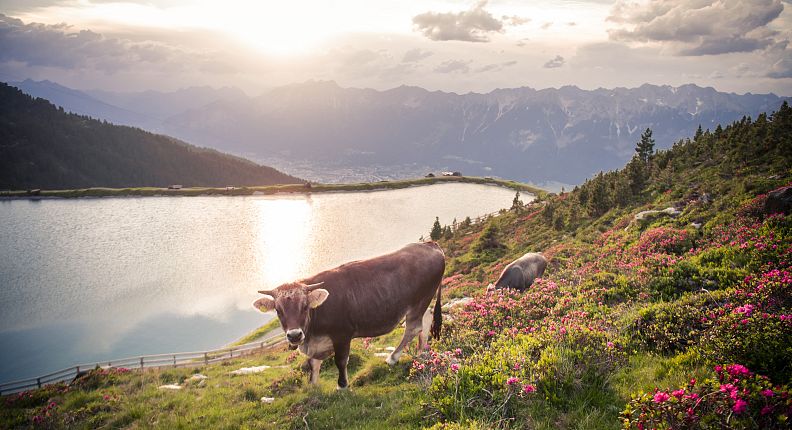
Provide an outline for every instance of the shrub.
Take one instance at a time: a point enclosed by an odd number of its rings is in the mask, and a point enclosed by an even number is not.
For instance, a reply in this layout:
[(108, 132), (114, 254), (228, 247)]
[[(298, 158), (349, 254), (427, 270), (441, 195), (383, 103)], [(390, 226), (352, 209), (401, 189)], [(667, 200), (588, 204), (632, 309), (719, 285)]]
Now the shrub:
[(608, 340), (607, 334), (589, 330), (562, 330), (553, 331), (545, 330), (513, 336), (502, 335), (490, 344), (489, 348), (471, 356), (461, 364), (446, 371), (435, 378), (429, 392), (431, 407), (446, 419), (454, 420), (470, 417), (486, 417), (489, 421), (514, 416), (514, 409), (537, 395), (553, 403), (564, 403), (565, 399), (585, 386), (605, 386), (608, 377), (625, 358), (622, 348)]
[(630, 282), (625, 275), (619, 275), (609, 272), (599, 272), (583, 283), (580, 288), (584, 291), (601, 291), (603, 301), (609, 304), (622, 302), (636, 298), (638, 294), (638, 290), (635, 284)]
[(683, 230), (665, 227), (656, 227), (643, 232), (638, 242), (634, 246), (634, 250), (640, 254), (657, 253), (662, 253), (680, 255), (689, 250), (693, 244), (693, 238), (687, 230)]
[(735, 428), (768, 429), (786, 429), (789, 425), (790, 412), (792, 411), (792, 393), (788, 386), (773, 386), (766, 377), (756, 375), (743, 365), (715, 366), (717, 379), (708, 379), (700, 383), (693, 379), (684, 387), (674, 390), (659, 390), (634, 396), (621, 414), (625, 429), (684, 428), (710, 428), (731, 429)]
[(629, 327), (634, 347), (665, 353), (672, 353), (684, 350), (697, 342), (703, 331), (710, 327), (712, 323), (707, 316), (711, 310), (720, 307), (728, 294), (723, 291), (716, 291), (711, 294), (706, 292), (691, 294), (675, 301), (652, 304), (640, 310), (638, 316)]
[(751, 304), (735, 308), (732, 312), (719, 319), (717, 324), (701, 338), (701, 354), (711, 362), (733, 361), (742, 363), (769, 377), (774, 381), (786, 383), (792, 382), (792, 316), (769, 314), (757, 311), (749, 313), (745, 309), (751, 309)]

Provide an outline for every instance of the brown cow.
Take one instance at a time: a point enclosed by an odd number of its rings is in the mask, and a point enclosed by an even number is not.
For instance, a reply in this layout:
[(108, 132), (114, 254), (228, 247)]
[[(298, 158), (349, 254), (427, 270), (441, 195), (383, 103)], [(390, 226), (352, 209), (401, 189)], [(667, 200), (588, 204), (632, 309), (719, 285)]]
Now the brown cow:
[(381, 336), (390, 332), (406, 317), (406, 327), (402, 341), (386, 360), (391, 366), (397, 362), (404, 349), (417, 334), (420, 348), (425, 346), (426, 338), (422, 325), (423, 316), (433, 297), (437, 297), (430, 335), (439, 338), (441, 323), (440, 285), (445, 268), (444, 253), (437, 244), (430, 242), (410, 244), (395, 252), (366, 260), (351, 262), (294, 283), (284, 284), (272, 290), (259, 292), (266, 295), (255, 302), (254, 306), (263, 312), (275, 309), (290, 345), (308, 356), (311, 369), (310, 383), (317, 383), (321, 362), (333, 354), (339, 371), (338, 388), (347, 388), (347, 365), (352, 338)]

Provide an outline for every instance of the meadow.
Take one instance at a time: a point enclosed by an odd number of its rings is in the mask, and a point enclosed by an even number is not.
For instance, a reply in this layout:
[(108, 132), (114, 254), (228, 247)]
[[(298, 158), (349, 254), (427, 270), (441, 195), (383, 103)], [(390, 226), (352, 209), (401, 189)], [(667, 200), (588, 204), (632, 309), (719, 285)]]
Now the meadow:
[[(623, 170), (601, 174), (561, 195), (546, 195), (524, 206), (517, 198), (512, 208), (480, 223), (465, 221), (445, 227), (439, 241), (448, 256), (443, 299), (470, 297), (470, 302), (452, 307), (445, 321), (442, 338), (425, 351), (409, 350), (395, 367), (385, 365), (383, 353), (399, 339), (401, 328), (382, 338), (355, 340), (350, 360), (351, 389), (335, 391), (336, 370), (330, 359), (325, 362), (319, 387), (308, 387), (299, 354), (281, 349), (212, 366), (142, 372), (98, 369), (71, 385), (60, 385), (2, 398), (0, 421), (4, 427), (85, 428), (432, 428), (631, 429), (680, 428), (700, 429), (789, 428), (792, 402), (792, 224), (789, 201), (779, 197), (792, 183), (792, 109), (785, 104), (778, 112), (701, 132), (666, 151), (640, 153)], [(528, 251), (542, 251), (551, 263), (544, 275), (525, 292), (484, 291), (510, 261)], [(234, 376), (229, 373), (242, 366), (273, 366), (258, 374)], [(175, 390), (157, 388), (174, 382), (183, 388)]]

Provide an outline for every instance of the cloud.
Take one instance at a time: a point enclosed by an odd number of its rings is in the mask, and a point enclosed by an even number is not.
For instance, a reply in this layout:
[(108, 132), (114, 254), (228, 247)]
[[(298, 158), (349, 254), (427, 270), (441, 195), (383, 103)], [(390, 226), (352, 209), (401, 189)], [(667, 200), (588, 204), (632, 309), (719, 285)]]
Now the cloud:
[(487, 0), (478, 2), (472, 9), (457, 13), (441, 13), (427, 12), (413, 17), (413, 26), (430, 40), (439, 41), (447, 41), (452, 40), (472, 42), (490, 42), (489, 34), (503, 32), (503, 22), (494, 17), (483, 8), (487, 5)]
[(526, 24), (532, 20), (530, 18), (522, 17), (515, 15), (510, 16), (504, 15), (502, 17), (502, 22), (510, 26), (518, 26)]
[(357, 66), (369, 64), (376, 61), (381, 58), (380, 52), (376, 52), (372, 50), (368, 49), (363, 49), (361, 50), (357, 50), (344, 55), (344, 63), (347, 65)]
[(546, 62), (543, 67), (546, 68), (558, 68), (563, 67), (566, 61), (561, 55), (556, 55), (554, 58)]
[(481, 73), (499, 71), (505, 68), (513, 66), (517, 64), (517, 61), (511, 60), (513, 61), (508, 61), (500, 63), (487, 64), (475, 70), (476, 73)]
[(545, 22), (539, 27), (543, 30), (545, 30), (547, 29), (553, 25), (553, 22)]
[[(199, 55), (152, 41), (137, 42), (116, 38), (111, 38), (89, 30), (74, 30), (71, 26), (64, 24), (49, 25), (34, 23), (26, 24), (18, 19), (0, 14), (0, 63), (17, 62), (32, 67), (50, 67), (75, 70), (95, 70), (110, 74), (123, 70), (144, 65), (155, 68), (179, 71), (191, 66), (207, 71), (218, 70), (218, 60), (211, 55)], [(232, 66), (226, 65), (222, 68), (227, 73)]]
[(777, 33), (767, 28), (768, 24), (778, 18), (784, 7), (780, 0), (723, 0), (717, 1), (693, 0), (652, 0), (642, 4), (620, 1), (614, 5), (608, 20), (617, 24), (619, 28), (608, 30), (609, 35), (612, 40), (632, 42), (658, 42), (670, 45), (676, 54), (686, 56), (717, 55), (738, 52), (750, 52), (766, 48), (775, 42)]
[(460, 73), (464, 74), (470, 72), (470, 64), (473, 62), (470, 60), (466, 61), (458, 60), (449, 60), (445, 61), (434, 68), (434, 71), (440, 73)]
[(407, 63), (418, 62), (433, 55), (433, 51), (425, 51), (418, 48), (408, 50), (404, 55), (402, 62)]

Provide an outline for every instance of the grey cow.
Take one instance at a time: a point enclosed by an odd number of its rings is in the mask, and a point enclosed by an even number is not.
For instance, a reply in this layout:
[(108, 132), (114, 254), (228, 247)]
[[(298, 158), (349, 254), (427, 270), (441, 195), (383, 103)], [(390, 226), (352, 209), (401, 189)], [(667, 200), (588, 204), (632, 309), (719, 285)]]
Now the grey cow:
[(547, 265), (547, 259), (541, 254), (532, 252), (524, 255), (506, 266), (495, 284), (490, 284), (487, 289), (500, 288), (512, 288), (521, 291), (527, 288), (533, 283), (535, 279), (542, 276)]

